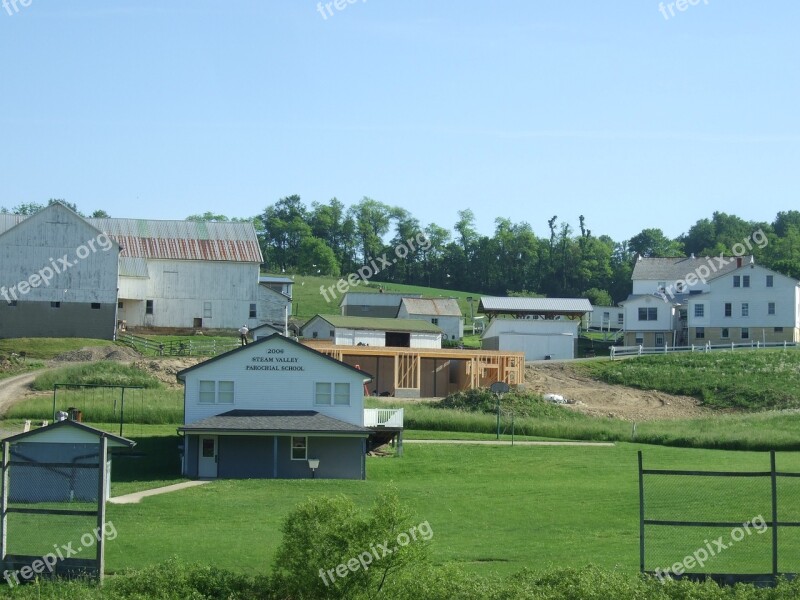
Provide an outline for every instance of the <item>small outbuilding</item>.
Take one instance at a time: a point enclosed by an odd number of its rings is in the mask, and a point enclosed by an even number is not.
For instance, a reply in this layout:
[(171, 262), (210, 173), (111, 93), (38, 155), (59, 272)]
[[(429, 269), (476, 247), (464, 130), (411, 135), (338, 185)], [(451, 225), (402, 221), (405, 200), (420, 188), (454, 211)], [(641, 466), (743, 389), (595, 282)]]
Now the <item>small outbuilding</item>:
[(368, 317), (352, 317), (336, 315), (318, 315), (306, 322), (301, 329), (302, 337), (315, 340), (331, 340), (334, 345), (418, 348), (441, 348), (442, 336), (442, 328), (424, 320)]
[(397, 315), (398, 319), (414, 319), (427, 321), (441, 328), (445, 339), (452, 341), (462, 340), (464, 333), (464, 319), (457, 300), (453, 298), (412, 298), (404, 297), (401, 302)]
[[(136, 442), (75, 421), (67, 419), (50, 425), (4, 438), (3, 443), (8, 445), (14, 475), (10, 478), (9, 501), (24, 503), (57, 502), (96, 502), (99, 488), (98, 478), (101, 440), (106, 437), (108, 448), (132, 448)], [(105, 500), (110, 496), (111, 460), (109, 456), (106, 467)]]

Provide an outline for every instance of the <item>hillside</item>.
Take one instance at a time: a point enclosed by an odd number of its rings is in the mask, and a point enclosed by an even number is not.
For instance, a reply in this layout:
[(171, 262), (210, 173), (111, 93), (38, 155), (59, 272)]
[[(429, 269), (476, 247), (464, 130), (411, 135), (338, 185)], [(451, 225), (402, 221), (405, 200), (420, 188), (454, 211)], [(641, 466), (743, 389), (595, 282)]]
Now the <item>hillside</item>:
[[(293, 293), (293, 315), (299, 319), (306, 319), (318, 314), (338, 314), (342, 295), (335, 289), (340, 277), (324, 277), (301, 275), (293, 276), (295, 283)], [(466, 325), (471, 325), (469, 304), (465, 298), (473, 297), (473, 309), (476, 315), (481, 294), (461, 291), (400, 284), (371, 281), (367, 285), (361, 284), (353, 288), (352, 291), (378, 293), (379, 286), (388, 292), (419, 293), (427, 297), (439, 297), (456, 298), (463, 314), (467, 316)], [(322, 287), (329, 291), (332, 287), (335, 293), (327, 292), (328, 302), (321, 292)]]

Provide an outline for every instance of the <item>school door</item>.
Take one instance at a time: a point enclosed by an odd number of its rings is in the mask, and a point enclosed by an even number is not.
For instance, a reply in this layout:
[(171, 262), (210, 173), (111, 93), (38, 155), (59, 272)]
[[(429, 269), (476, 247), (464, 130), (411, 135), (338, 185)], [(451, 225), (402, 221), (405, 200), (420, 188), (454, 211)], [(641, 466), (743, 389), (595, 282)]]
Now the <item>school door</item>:
[(198, 470), (198, 478), (216, 478), (218, 474), (218, 440), (217, 436), (200, 436), (199, 441)]

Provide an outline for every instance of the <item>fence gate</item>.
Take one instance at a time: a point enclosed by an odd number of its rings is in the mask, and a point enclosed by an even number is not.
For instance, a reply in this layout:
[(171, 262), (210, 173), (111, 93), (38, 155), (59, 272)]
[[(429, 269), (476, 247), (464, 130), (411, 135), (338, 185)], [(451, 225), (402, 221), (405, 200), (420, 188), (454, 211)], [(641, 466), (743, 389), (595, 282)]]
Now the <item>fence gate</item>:
[(769, 463), (764, 456), (764, 471), (746, 471), (661, 470), (644, 468), (642, 454), (639, 450), (638, 459), (640, 512), (640, 570), (663, 580), (667, 578), (702, 580), (708, 578), (724, 584), (747, 582), (763, 585), (774, 585), (779, 576), (794, 577), (800, 561), (800, 473), (778, 471), (775, 451), (769, 452)]

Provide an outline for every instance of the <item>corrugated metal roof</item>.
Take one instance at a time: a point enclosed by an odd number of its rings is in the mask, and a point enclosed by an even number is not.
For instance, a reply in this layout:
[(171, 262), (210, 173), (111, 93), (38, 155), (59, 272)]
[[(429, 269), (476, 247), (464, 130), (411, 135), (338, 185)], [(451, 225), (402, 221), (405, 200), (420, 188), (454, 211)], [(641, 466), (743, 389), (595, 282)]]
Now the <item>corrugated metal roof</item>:
[(294, 280), (288, 277), (280, 276), (262, 276), (258, 278), (260, 283), (288, 283), (293, 284)]
[(121, 256), (119, 260), (119, 276), (149, 278), (146, 258), (134, 257), (127, 257)]
[(403, 332), (416, 332), (443, 333), (439, 327), (428, 322), (414, 319), (402, 319), (371, 317), (358, 317), (335, 315), (317, 315), (306, 323), (303, 327), (304, 328), (314, 319), (318, 317), (326, 321), (335, 327), (362, 330), (396, 331)]
[(419, 298), (403, 298), (402, 303), (406, 308), (407, 312), (412, 315), (439, 316), (461, 316), (461, 311), (459, 306), (457, 300), (444, 298), (435, 299)]
[[(639, 258), (635, 263), (632, 274), (632, 280), (649, 280), (669, 282), (684, 280), (688, 275), (696, 273), (698, 268), (703, 267), (712, 273), (706, 278), (707, 282), (738, 268), (736, 257), (723, 257), (726, 262), (723, 266), (719, 257), (702, 257), (698, 258), (686, 257), (667, 257)], [(752, 256), (741, 256), (742, 266), (751, 264)]]
[(123, 249), (122, 256), (158, 259), (195, 260), (248, 262), (264, 262), (256, 233), (252, 223), (230, 223), (183, 221), (167, 221), (124, 219), (112, 219), (87, 219), (88, 222), (104, 232), (120, 244)]
[(482, 297), (479, 306), (479, 311), (486, 312), (525, 313), (584, 313), (593, 311), (590, 300), (580, 298), (536, 298), (514, 297)]
[[(105, 233), (123, 248), (121, 256), (157, 259), (223, 261), (263, 263), (263, 258), (254, 226), (248, 222), (221, 222), (171, 221), (109, 218), (103, 219), (86, 218), (88, 223)], [(0, 234), (16, 225), (27, 217), (19, 215), (0, 215)]]

